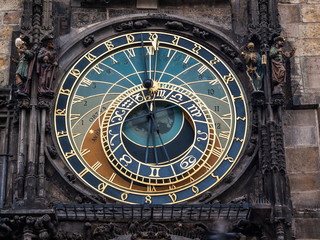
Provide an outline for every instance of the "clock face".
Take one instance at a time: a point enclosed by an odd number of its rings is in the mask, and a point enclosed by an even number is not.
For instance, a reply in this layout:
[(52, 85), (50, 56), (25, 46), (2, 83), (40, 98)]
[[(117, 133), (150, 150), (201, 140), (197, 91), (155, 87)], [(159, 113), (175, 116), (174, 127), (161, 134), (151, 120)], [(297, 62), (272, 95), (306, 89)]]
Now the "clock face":
[(137, 204), (169, 204), (181, 202), (198, 196), (220, 182), (238, 160), (247, 138), (248, 118), (247, 100), (238, 78), (218, 56), (200, 43), (180, 35), (157, 31), (144, 31), (120, 35), (106, 40), (88, 51), (71, 67), (62, 81), (56, 97), (54, 116), (55, 135), (61, 151), (66, 162), (83, 182), (98, 192), (118, 201)]

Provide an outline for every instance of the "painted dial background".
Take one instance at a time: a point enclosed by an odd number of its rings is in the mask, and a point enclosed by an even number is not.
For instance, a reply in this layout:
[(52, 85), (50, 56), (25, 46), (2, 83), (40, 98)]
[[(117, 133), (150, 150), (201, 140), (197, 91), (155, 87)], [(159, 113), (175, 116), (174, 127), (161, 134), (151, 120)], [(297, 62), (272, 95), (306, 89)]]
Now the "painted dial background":
[[(54, 118), (55, 129), (58, 143), (67, 163), (84, 182), (101, 193), (114, 199), (129, 203), (146, 203), (167, 204), (180, 202), (197, 196), (216, 184), (227, 174), (238, 159), (247, 138), (248, 117), (247, 102), (241, 86), (238, 79), (223, 61), (212, 52), (200, 44), (178, 35), (159, 32), (143, 32), (121, 35), (107, 40), (84, 54), (73, 66), (62, 81), (56, 100)], [(161, 83), (169, 83), (194, 93), (205, 105), (209, 110), (214, 123), (210, 128), (214, 134), (214, 138), (209, 144), (213, 145), (208, 151), (204, 151), (204, 156), (191, 177), (185, 176), (176, 183), (164, 185), (151, 184), (139, 184), (133, 179), (126, 177), (112, 167), (106, 154), (101, 139), (101, 126), (103, 116), (114, 100), (129, 89), (140, 85), (146, 78), (155, 80)], [(154, 44), (158, 45), (158, 50), (153, 49)], [(132, 98), (139, 98), (133, 94)]]

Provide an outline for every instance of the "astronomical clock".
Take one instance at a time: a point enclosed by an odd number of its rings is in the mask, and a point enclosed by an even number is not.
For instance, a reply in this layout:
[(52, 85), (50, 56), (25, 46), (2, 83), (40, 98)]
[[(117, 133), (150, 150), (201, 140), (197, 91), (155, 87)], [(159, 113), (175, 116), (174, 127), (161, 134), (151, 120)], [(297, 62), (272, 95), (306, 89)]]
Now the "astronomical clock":
[(67, 67), (56, 90), (56, 97), (53, 104), (53, 119), (54, 139), (58, 147), (62, 160), (80, 181), (95, 192), (122, 203), (137, 204), (174, 204), (192, 200), (207, 191), (213, 191), (235, 167), (243, 154), (249, 135), (250, 116), (247, 97), (239, 77), (223, 57), (203, 39), (184, 34), (180, 31), (146, 28), (123, 31), (109, 35), (92, 44), (80, 53)]

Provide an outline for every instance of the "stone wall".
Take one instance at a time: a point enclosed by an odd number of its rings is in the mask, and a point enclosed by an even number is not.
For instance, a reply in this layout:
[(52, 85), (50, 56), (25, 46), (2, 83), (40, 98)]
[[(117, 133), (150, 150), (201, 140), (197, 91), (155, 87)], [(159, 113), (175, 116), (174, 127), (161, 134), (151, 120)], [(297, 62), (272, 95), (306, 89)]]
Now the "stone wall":
[(10, 58), (12, 38), (12, 31), (19, 31), (19, 26), (20, 20), (22, 13), (22, 4), (23, 0), (2, 0), (0, 4), (0, 87), (6, 86), (9, 82), (10, 62)]
[(320, 239), (320, 158), (319, 151), (320, 147), (319, 142), (319, 110), (317, 106), (320, 102), (320, 5), (320, 1), (316, 0), (281, 0), (279, 3), (280, 23), (283, 28), (283, 35), (286, 37), (289, 44), (297, 49), (295, 56), (291, 60), (292, 72), (291, 76), (294, 105), (299, 110), (288, 110), (285, 112), (284, 123), (285, 143), (287, 166), (291, 190), (291, 195), (294, 211), (294, 218), (293, 227), (296, 239)]

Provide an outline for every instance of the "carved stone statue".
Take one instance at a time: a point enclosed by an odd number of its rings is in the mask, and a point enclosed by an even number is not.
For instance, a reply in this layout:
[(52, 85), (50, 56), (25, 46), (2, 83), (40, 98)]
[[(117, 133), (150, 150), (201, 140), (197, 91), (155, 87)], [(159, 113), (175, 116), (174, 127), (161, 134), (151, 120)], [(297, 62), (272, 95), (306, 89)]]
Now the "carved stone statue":
[(250, 42), (249, 42), (246, 47), (242, 47), (242, 56), (244, 57), (246, 64), (246, 73), (249, 78), (250, 83), (251, 83), (254, 90), (257, 91), (258, 89), (258, 91), (262, 89), (263, 74), (262, 61), (261, 56), (257, 51), (256, 53), (254, 43)]
[(17, 67), (15, 79), (18, 90), (16, 91), (17, 97), (28, 97), (29, 91), (30, 80), (32, 75), (33, 62), (34, 54), (32, 51), (28, 49), (29, 39), (22, 35), (15, 40), (15, 45), (17, 48), (18, 53), (19, 57), (19, 60), (13, 59), (14, 62), (17, 63)]
[(53, 37), (47, 36), (42, 41), (42, 47), (39, 51), (37, 59), (38, 63), (37, 68), (37, 72), (39, 75), (38, 89), (38, 93), (40, 96), (45, 95), (53, 95), (53, 93), (51, 89), (51, 85), (52, 83), (55, 70), (58, 64), (57, 61), (57, 54), (54, 47)]
[(295, 52), (295, 48), (289, 51), (285, 52), (283, 48), (284, 46), (285, 39), (283, 37), (279, 36), (274, 39), (275, 43), (271, 48), (269, 54), (271, 61), (272, 73), (273, 93), (275, 94), (279, 93), (283, 94), (283, 86), (286, 81), (286, 67), (285, 65), (287, 60), (293, 56)]

